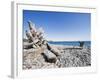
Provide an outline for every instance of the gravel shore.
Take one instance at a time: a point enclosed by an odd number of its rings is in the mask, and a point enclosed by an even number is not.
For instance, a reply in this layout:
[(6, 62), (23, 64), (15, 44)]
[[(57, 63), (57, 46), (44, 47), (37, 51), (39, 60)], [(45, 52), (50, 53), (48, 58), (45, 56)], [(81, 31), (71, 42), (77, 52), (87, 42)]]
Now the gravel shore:
[(28, 49), (23, 49), (23, 69), (43, 69), (54, 68), (58, 68), (73, 67), (78, 67), (91, 66), (91, 49), (86, 47), (80, 48), (73, 46), (68, 46), (70, 47), (66, 46), (56, 46), (60, 52), (60, 54), (61, 55), (57, 56), (57, 61), (54, 63), (47, 62), (44, 57), (42, 53), (41, 52), (42, 50), (41, 49), (36, 51), (37, 50), (32, 49), (34, 48)]

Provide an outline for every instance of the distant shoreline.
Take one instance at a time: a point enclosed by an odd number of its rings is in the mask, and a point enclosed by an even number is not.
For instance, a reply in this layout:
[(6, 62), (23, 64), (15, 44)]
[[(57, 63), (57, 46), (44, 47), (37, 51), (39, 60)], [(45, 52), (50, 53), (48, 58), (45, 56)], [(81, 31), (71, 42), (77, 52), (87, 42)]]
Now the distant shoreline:
[(90, 41), (91, 43), (91, 40), (67, 40), (69, 41), (65, 40), (60, 41), (58, 40), (59, 41), (53, 40), (48, 40), (46, 41), (53, 42), (73, 42), (84, 41), (86, 42)]
[[(81, 44), (79, 43), (80, 41), (48, 41), (49, 44), (56, 45), (61, 46), (59, 45), (64, 46), (79, 46)], [(84, 42), (84, 46), (91, 47), (91, 41), (81, 41), (83, 42)]]

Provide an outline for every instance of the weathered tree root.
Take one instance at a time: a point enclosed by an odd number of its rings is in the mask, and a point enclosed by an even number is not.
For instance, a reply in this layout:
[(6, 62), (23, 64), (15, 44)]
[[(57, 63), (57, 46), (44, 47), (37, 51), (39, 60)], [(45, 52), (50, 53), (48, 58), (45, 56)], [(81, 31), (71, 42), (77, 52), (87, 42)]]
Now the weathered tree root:
[(60, 53), (59, 50), (58, 50), (47, 43), (47, 40), (45, 40), (42, 34), (43, 34), (43, 31), (40, 30), (39, 32), (35, 27), (36, 26), (31, 23), (33, 22), (28, 21), (29, 28), (30, 32), (29, 33), (26, 29), (26, 36), (28, 40), (28, 42), (24, 42), (23, 47), (24, 49), (28, 49), (32, 48), (35, 49), (39, 49), (43, 47), (44, 45), (45, 47), (44, 53), (42, 50), (40, 53), (41, 54), (42, 54), (46, 61), (51, 63), (55, 63), (57, 60), (57, 55), (58, 57)]

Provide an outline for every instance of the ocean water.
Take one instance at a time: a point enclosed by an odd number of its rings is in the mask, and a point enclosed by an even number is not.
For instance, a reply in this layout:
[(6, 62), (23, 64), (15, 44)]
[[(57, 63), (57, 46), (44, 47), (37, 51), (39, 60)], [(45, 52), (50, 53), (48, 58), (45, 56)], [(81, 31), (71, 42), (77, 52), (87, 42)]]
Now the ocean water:
[[(56, 45), (62, 45), (75, 46), (79, 46), (80, 45), (79, 41), (48, 41), (48, 43)], [(84, 46), (89, 47), (91, 47), (91, 41), (84, 41)]]

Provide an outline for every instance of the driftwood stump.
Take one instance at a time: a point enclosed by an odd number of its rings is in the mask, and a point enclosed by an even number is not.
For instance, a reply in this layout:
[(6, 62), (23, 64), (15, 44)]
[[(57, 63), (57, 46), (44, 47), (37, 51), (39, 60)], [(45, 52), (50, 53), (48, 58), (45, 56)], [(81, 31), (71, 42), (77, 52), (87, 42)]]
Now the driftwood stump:
[[(37, 50), (41, 48), (44, 47), (45, 47), (45, 48), (44, 52), (42, 49), (41, 53), (40, 50), (39, 51), (40, 54), (42, 54), (46, 61), (51, 63), (55, 63), (57, 61), (57, 57), (55, 56), (59, 56), (60, 53), (58, 49), (57, 51), (57, 48), (53, 47), (49, 44), (48, 43), (46, 39), (44, 38), (43, 33), (44, 32), (43, 29), (39, 28), (41, 29), (36, 29), (35, 24), (34, 24), (30, 21), (28, 21), (29, 29), (29, 31), (26, 30), (26, 34), (27, 40), (25, 41), (28, 41), (23, 43), (23, 48), (26, 49), (31, 49), (29, 48), (37, 49)], [(37, 52), (38, 54), (38, 51)]]

